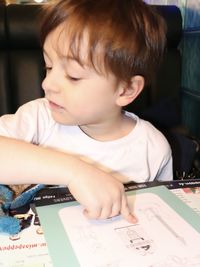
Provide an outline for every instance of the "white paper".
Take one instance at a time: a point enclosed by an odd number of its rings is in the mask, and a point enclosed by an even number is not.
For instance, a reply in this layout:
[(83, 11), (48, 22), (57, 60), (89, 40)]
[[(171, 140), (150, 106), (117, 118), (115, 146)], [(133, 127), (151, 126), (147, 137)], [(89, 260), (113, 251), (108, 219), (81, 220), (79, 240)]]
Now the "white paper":
[(200, 234), (183, 219), (169, 206), (161, 199), (156, 195), (148, 193), (138, 194), (135, 200), (135, 196), (128, 196), (129, 206), (134, 210), (139, 220), (137, 224), (130, 224), (120, 217), (118, 217), (103, 221), (89, 220), (84, 217), (81, 206), (72, 206), (60, 210), (59, 214), (67, 235), (70, 241), (81, 267), (132, 267), (130, 266), (142, 267), (200, 267), (200, 251), (199, 247), (200, 241)]

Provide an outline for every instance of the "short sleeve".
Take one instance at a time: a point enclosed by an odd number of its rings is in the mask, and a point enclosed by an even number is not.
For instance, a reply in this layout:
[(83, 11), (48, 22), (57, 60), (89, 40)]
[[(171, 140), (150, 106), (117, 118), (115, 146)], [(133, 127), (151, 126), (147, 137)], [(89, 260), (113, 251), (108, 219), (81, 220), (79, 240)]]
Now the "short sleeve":
[(172, 160), (172, 156), (170, 152), (167, 158), (163, 163), (160, 168), (158, 173), (156, 177), (156, 180), (161, 181), (169, 181), (173, 180), (173, 171)]
[(47, 101), (44, 99), (36, 99), (38, 100), (31, 101), (23, 105), (17, 110), (15, 114), (4, 115), (0, 117), (0, 135), (4, 136), (18, 139), (37, 144), (39, 144), (40, 140), (45, 134), (46, 130), (51, 122), (51, 118), (49, 110), (47, 105)]

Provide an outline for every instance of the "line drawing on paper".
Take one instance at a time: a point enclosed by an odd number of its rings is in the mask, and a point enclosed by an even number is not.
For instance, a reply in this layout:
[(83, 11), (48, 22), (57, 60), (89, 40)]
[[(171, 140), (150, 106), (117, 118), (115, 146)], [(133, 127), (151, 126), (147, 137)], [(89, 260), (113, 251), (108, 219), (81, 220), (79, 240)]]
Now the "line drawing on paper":
[(149, 238), (145, 232), (145, 230), (138, 224), (133, 224), (135, 225), (130, 225), (117, 228), (114, 229), (123, 241), (126, 248), (130, 249), (134, 249), (135, 251), (136, 252), (143, 256), (147, 254), (148, 253), (152, 254), (154, 250), (154, 244), (153, 240)]
[(130, 224), (120, 216), (112, 220), (87, 220), (82, 213), (83, 209), (81, 206), (72, 206), (59, 210), (59, 215), (67, 236), (80, 263), (80, 267), (130, 267), (130, 262), (134, 262), (135, 266), (146, 267), (200, 267), (200, 252), (198, 249), (200, 242), (200, 234), (188, 223), (165, 202), (158, 196), (152, 193), (138, 194), (135, 202), (135, 196), (128, 196), (128, 202), (130, 207), (134, 212), (138, 218), (137, 224)]

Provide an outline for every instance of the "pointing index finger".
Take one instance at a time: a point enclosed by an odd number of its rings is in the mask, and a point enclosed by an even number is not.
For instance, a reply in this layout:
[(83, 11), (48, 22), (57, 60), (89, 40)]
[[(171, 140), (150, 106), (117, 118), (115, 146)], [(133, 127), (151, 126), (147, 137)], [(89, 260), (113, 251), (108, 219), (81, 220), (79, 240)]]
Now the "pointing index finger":
[(127, 199), (125, 195), (122, 198), (121, 214), (125, 220), (126, 220), (130, 223), (134, 224), (138, 222), (138, 221), (137, 217), (133, 214), (131, 212), (129, 207), (128, 206)]

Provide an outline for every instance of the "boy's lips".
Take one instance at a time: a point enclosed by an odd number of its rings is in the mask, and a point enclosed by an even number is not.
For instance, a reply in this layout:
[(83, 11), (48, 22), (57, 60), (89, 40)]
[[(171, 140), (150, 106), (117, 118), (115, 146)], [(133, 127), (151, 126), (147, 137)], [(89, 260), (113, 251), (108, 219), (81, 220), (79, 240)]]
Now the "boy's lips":
[(63, 107), (57, 104), (56, 103), (49, 100), (48, 100), (50, 108), (53, 109), (63, 109)]

